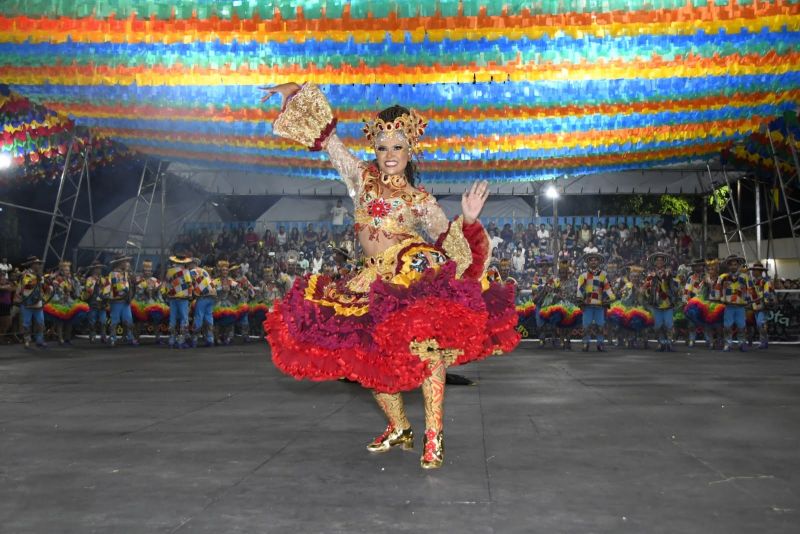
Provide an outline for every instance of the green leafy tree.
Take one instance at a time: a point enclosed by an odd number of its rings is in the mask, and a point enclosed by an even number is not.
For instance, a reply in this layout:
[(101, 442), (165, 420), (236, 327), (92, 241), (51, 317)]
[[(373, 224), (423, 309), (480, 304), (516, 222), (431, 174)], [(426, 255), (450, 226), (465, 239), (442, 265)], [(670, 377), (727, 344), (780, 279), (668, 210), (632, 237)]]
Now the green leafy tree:
[(665, 194), (659, 198), (660, 213), (668, 215), (689, 217), (694, 210), (694, 205), (688, 198), (681, 196), (676, 196)]
[(730, 186), (726, 185), (715, 189), (713, 191), (709, 196), (709, 204), (716, 213), (720, 213), (724, 210), (731, 198)]

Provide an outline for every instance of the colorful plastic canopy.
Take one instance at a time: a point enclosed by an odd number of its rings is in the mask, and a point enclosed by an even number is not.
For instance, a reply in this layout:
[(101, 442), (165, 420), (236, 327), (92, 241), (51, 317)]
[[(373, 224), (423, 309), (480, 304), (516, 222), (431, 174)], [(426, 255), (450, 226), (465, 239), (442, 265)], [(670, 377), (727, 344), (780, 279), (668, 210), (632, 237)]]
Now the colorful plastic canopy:
[(371, 157), (361, 133), (361, 120), (394, 103), (416, 108), (431, 122), (422, 146), (424, 180), (447, 182), (484, 178), (494, 181), (523, 181), (708, 160), (736, 141), (758, 131), (761, 125), (796, 108), (800, 87), (800, 0), (705, 1), (691, 0), (542, 0), (538, 1), (446, 0), (399, 1), (373, 0), (5, 0), (0, 8), (0, 79), (23, 94), (131, 148), (170, 160), (301, 177), (336, 177), (325, 157), (270, 135), (278, 107), (277, 99), (261, 106), (259, 86), (292, 81), (317, 83), (326, 91), (340, 118), (339, 133), (360, 156)]

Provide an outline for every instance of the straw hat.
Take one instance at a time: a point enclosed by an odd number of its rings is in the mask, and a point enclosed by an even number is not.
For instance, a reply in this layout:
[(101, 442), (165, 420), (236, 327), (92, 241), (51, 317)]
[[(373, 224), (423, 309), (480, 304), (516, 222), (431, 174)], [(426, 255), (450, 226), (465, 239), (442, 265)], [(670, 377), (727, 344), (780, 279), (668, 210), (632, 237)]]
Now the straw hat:
[(736, 254), (731, 254), (725, 258), (724, 263), (727, 265), (734, 261), (738, 262), (739, 264), (743, 264), (745, 263), (745, 259), (743, 257)]
[(34, 264), (43, 264), (43, 261), (36, 256), (29, 256), (22, 264), (23, 267), (30, 266)]
[(656, 259), (660, 257), (664, 259), (666, 263), (671, 263), (673, 257), (668, 254), (663, 252), (654, 252), (647, 258), (647, 262), (650, 266), (654, 265)]
[(580, 262), (586, 264), (590, 258), (596, 258), (600, 261), (601, 265), (606, 263), (606, 258), (601, 253), (590, 252), (583, 255)]
[(181, 254), (175, 254), (177, 255), (170, 256), (169, 259), (171, 263), (183, 265), (190, 263), (192, 259), (191, 257), (185, 256)]
[(112, 266), (125, 261), (131, 261), (132, 258), (123, 254), (119, 254), (108, 263)]

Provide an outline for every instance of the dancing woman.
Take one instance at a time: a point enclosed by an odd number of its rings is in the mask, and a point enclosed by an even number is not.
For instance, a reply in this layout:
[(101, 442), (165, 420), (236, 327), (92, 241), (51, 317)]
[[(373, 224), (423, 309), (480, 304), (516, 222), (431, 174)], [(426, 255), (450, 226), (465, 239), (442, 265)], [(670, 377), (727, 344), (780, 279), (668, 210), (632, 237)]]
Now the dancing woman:
[(396, 446), (412, 450), (414, 437), (400, 392), (422, 387), (425, 411), (424, 449), (420, 461), (422, 468), (439, 468), (443, 461), (443, 405), (446, 368), (512, 350), (518, 343), (513, 285), (490, 283), (483, 277), (490, 254), (488, 238), (477, 218), (488, 196), (488, 182), (475, 182), (462, 197), (462, 215), (450, 223), (432, 195), (415, 185), (416, 167), (412, 160), (427, 123), (414, 111), (396, 105), (383, 111), (363, 129), (377, 159), (363, 162), (349, 151), (335, 132), (336, 120), (325, 96), (314, 84), (285, 84), (267, 89), (263, 101), (278, 92), (283, 98), (282, 111), (272, 127), (277, 135), (299, 142), (312, 150), (325, 150), (343, 181), (355, 206), (355, 232), (366, 256), (362, 267), (337, 280), (322, 274), (297, 279), (283, 300), (277, 302), (264, 323), (276, 367), (297, 379), (328, 380), (347, 378), (369, 388), (389, 421), (386, 430), (366, 447), (372, 452), (385, 452)]

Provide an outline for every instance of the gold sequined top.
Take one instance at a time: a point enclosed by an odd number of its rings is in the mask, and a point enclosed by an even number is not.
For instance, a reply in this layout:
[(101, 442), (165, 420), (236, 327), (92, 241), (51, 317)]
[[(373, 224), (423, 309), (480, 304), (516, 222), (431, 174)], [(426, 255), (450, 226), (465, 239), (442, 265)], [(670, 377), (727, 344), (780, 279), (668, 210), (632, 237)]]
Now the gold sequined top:
[(459, 278), (472, 261), (470, 246), (463, 233), (461, 217), (457, 218), (452, 226), (433, 196), (420, 187), (409, 189), (404, 177), (387, 175), (380, 172), (374, 164), (363, 161), (350, 152), (335, 132), (336, 121), (326, 97), (316, 85), (307, 83), (288, 99), (273, 125), (273, 133), (300, 143), (312, 150), (324, 150), (345, 184), (355, 207), (355, 229), (360, 238), (394, 244), (413, 238), (421, 240), (424, 233), (432, 242), (444, 237), (441, 245), (449, 257), (456, 262)]
[(354, 203), (356, 232), (368, 228), (370, 238), (405, 239), (411, 237), (420, 237), (423, 232), (435, 241), (448, 227), (449, 221), (433, 196), (420, 187), (410, 191), (404, 188), (405, 178), (401, 175), (388, 175), (380, 172), (374, 165), (359, 159), (348, 150), (336, 134), (332, 134), (324, 147), (336, 169), (342, 178)]

